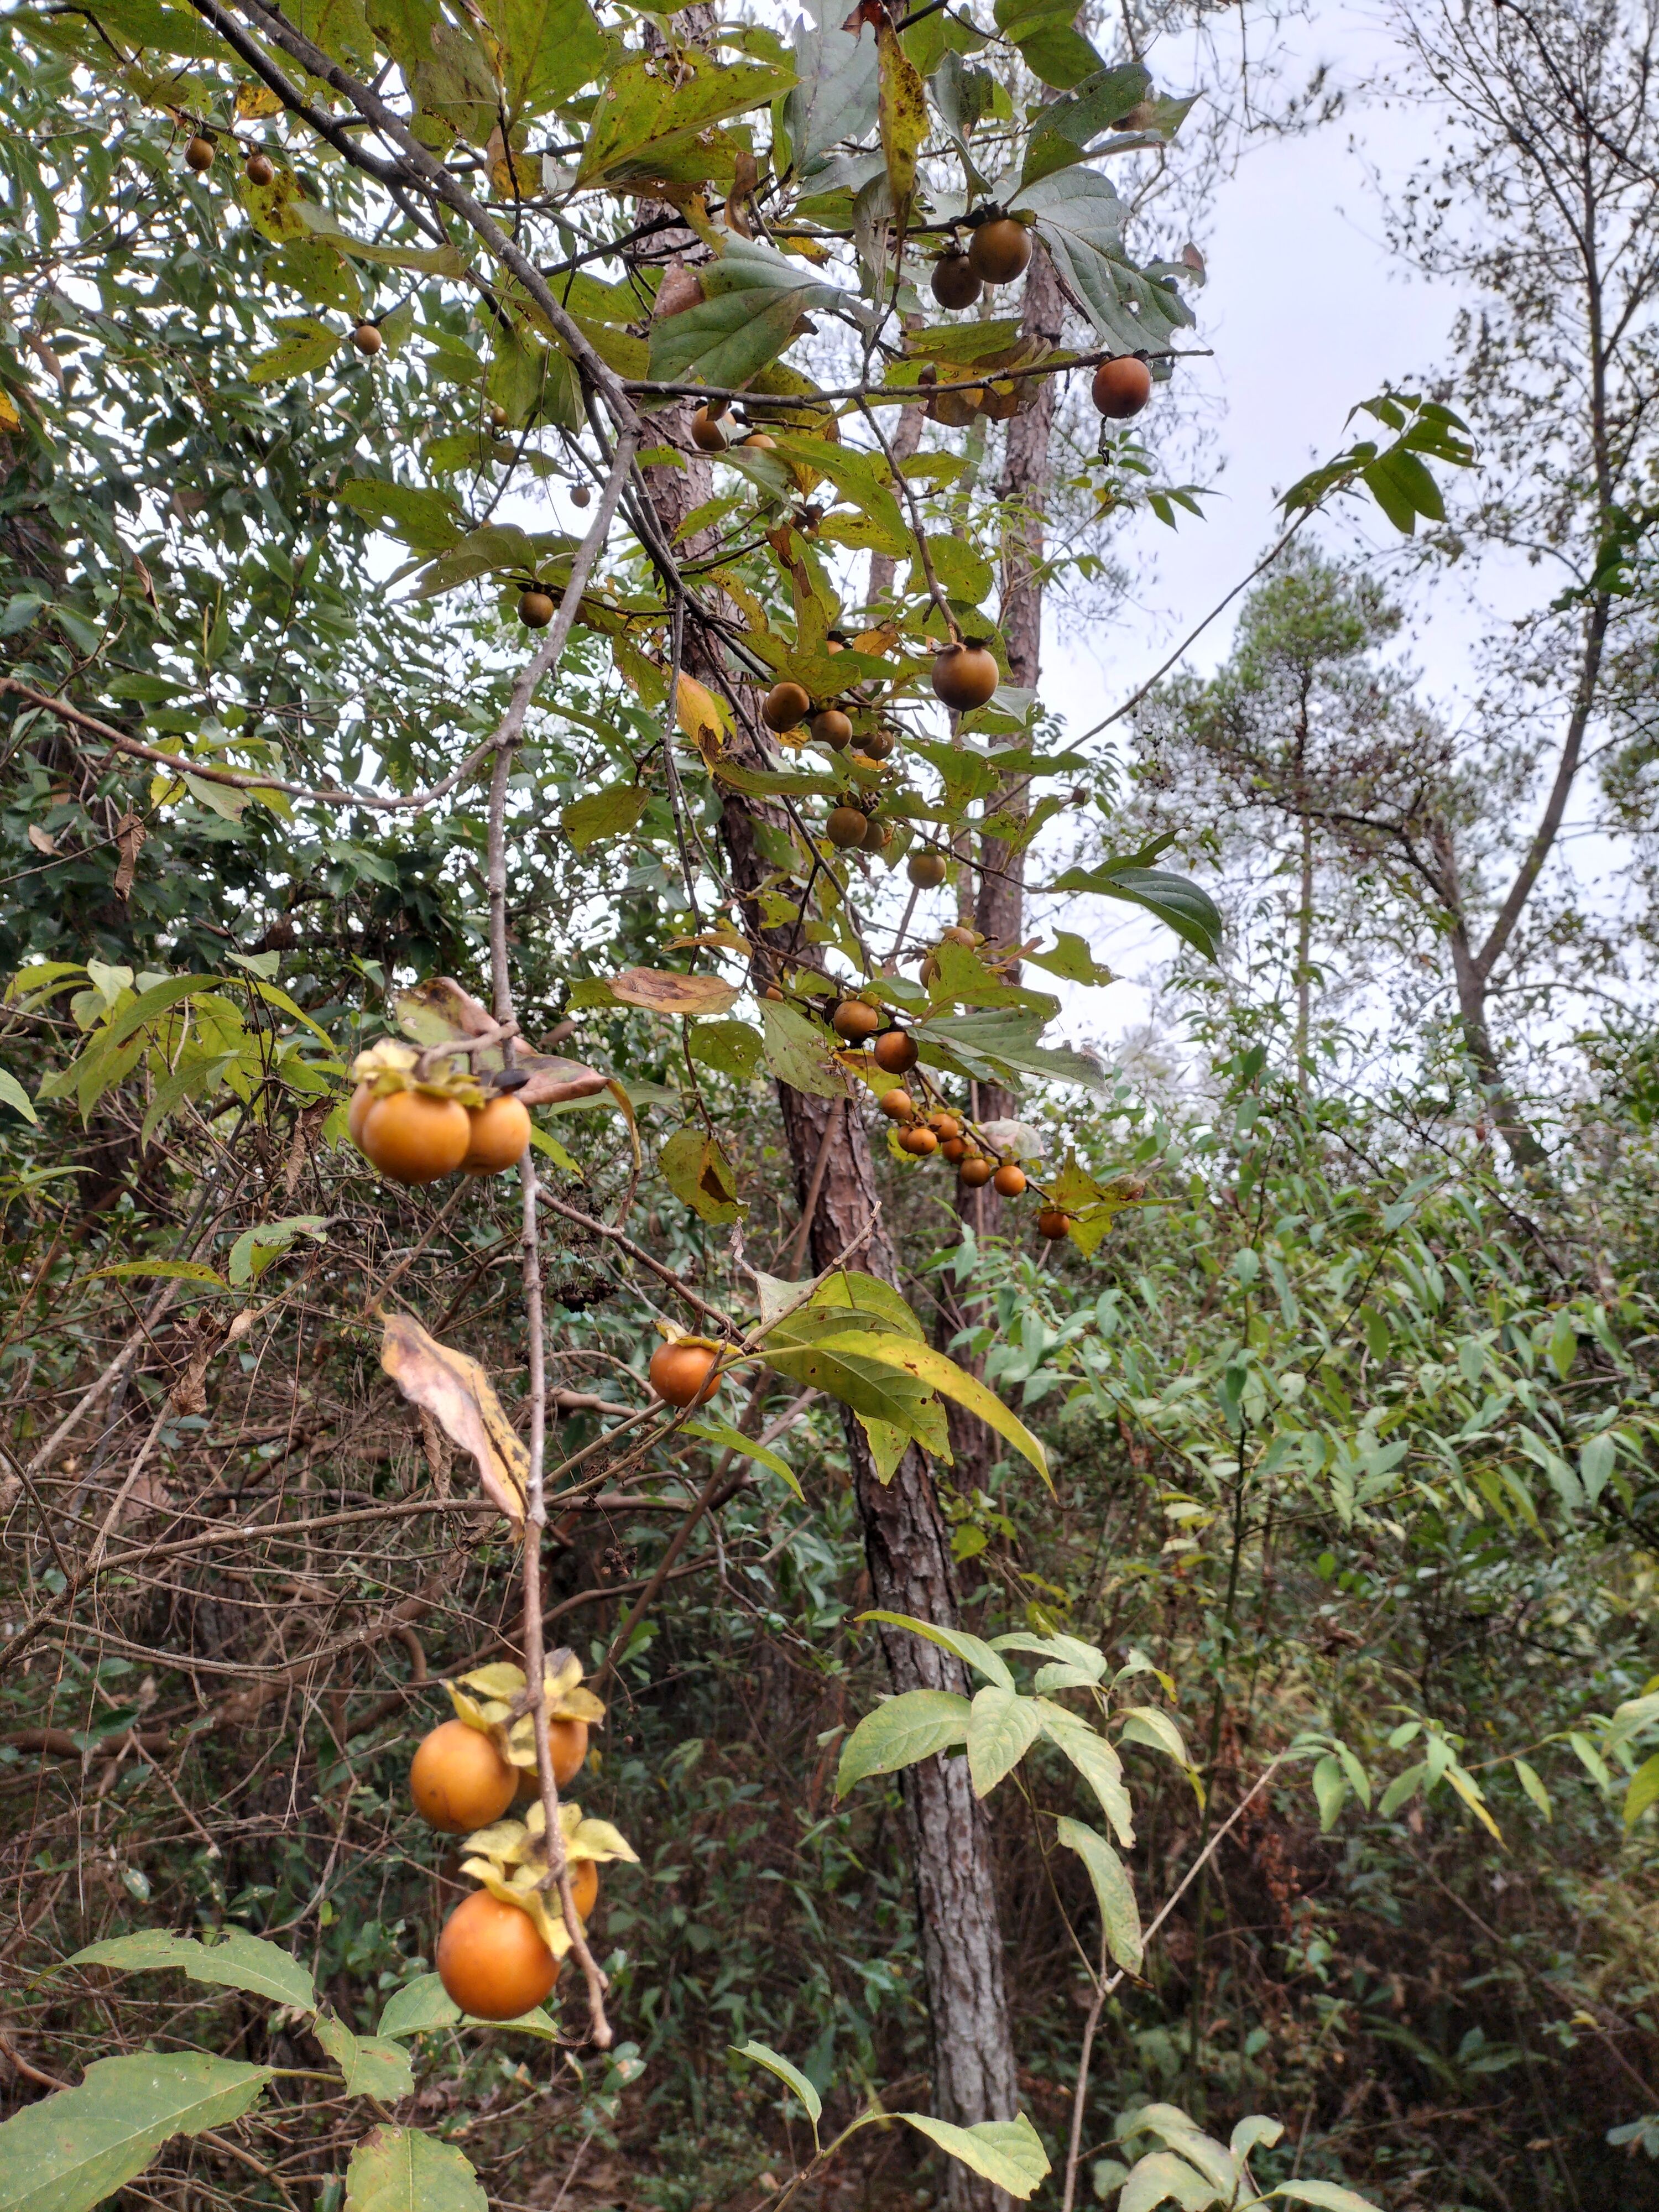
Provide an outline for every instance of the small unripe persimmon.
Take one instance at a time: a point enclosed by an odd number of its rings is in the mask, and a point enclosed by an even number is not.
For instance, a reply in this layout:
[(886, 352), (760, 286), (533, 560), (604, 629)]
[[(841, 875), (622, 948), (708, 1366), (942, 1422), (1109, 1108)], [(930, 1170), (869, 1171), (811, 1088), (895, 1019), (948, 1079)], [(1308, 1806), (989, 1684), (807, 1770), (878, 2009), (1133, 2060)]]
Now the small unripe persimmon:
[(497, 429), (507, 428), (510, 419), (507, 408), (498, 402), (490, 404), (487, 410), (487, 419), (490, 425)]
[(1039, 1235), (1050, 1242), (1062, 1238), (1067, 1234), (1068, 1217), (1062, 1210), (1047, 1207), (1038, 1215), (1036, 1225)]
[(971, 949), (979, 942), (978, 933), (965, 926), (957, 924), (946, 927), (941, 933), (941, 941), (951, 943)]
[(700, 451), (712, 453), (724, 452), (728, 443), (726, 430), (706, 406), (697, 410), (692, 417), (690, 433), (693, 443)]
[(976, 226), (969, 243), (967, 257), (972, 271), (987, 283), (997, 286), (1012, 283), (1023, 273), (1031, 258), (1031, 240), (1024, 226), (1012, 217), (1001, 216)]
[(948, 871), (948, 864), (943, 854), (929, 851), (921, 851), (911, 854), (907, 863), (908, 880), (917, 888), (935, 888), (945, 882)]
[(462, 1901), (446, 1922), (437, 1944), (435, 1965), (447, 1994), (471, 2017), (510, 2021), (535, 2008), (550, 1993), (557, 1976), (557, 1963), (526, 1911), (480, 1889)]
[(1123, 356), (1098, 364), (1091, 385), (1091, 398), (1101, 416), (1114, 420), (1127, 420), (1135, 416), (1146, 405), (1152, 392), (1152, 380), (1148, 365), (1136, 356)]
[(932, 673), (933, 688), (941, 702), (956, 713), (966, 713), (983, 705), (994, 694), (1000, 679), (996, 659), (985, 647), (977, 644), (951, 643), (937, 654)]
[(410, 1768), (410, 1788), (415, 1808), (429, 1826), (446, 1834), (465, 1834), (498, 1820), (513, 1800), (518, 1775), (489, 1735), (456, 1718), (435, 1727), (419, 1745)]
[(471, 1129), (466, 1109), (456, 1101), (411, 1090), (401, 1090), (374, 1101), (362, 1115), (361, 1149), (377, 1169), (395, 1181), (416, 1187), (440, 1180), (459, 1169), (468, 1148)]
[(213, 142), (200, 135), (191, 137), (186, 146), (184, 157), (186, 167), (198, 174), (205, 173), (211, 167), (215, 155)]
[(1013, 1199), (1023, 1194), (1027, 1186), (1027, 1179), (1023, 1170), (1015, 1163), (1006, 1163), (995, 1170), (992, 1180), (996, 1192), (1004, 1198)]
[(906, 1030), (893, 1028), (886, 1030), (878, 1038), (873, 1048), (873, 1056), (878, 1066), (890, 1074), (903, 1074), (916, 1066), (920, 1054), (915, 1042)]
[(531, 1122), (528, 1111), (516, 1097), (504, 1095), (491, 1098), (483, 1108), (469, 1112), (470, 1134), (468, 1148), (462, 1163), (463, 1171), (470, 1175), (497, 1174), (514, 1165), (521, 1157), (530, 1141)]
[(831, 844), (842, 851), (863, 848), (867, 843), (871, 824), (869, 819), (857, 807), (841, 805), (832, 810), (826, 821), (826, 834)]
[(966, 1186), (975, 1188), (980, 1188), (991, 1181), (994, 1171), (991, 1162), (982, 1155), (974, 1154), (962, 1161), (959, 1169), (960, 1180)]
[(587, 485), (580, 483), (574, 486), (569, 495), (571, 504), (580, 510), (592, 503), (592, 490)]
[(863, 1043), (882, 1028), (884, 1018), (878, 1009), (860, 1000), (848, 999), (838, 1005), (832, 1018), (832, 1025), (837, 1035), (848, 1042)]
[(269, 186), (274, 180), (275, 173), (274, 165), (264, 152), (257, 150), (250, 154), (246, 161), (245, 173), (249, 183), (258, 187)]
[(680, 1408), (708, 1402), (720, 1386), (715, 1370), (719, 1356), (717, 1346), (684, 1340), (663, 1344), (653, 1354), (648, 1367), (648, 1380), (659, 1397)]
[(354, 329), (352, 342), (356, 349), (366, 357), (372, 357), (380, 351), (384, 342), (381, 331), (375, 323), (365, 319)]
[(537, 586), (523, 592), (519, 599), (517, 611), (520, 621), (526, 627), (538, 629), (547, 627), (552, 620), (555, 611), (555, 604), (551, 596)]
[(902, 1087), (896, 1087), (882, 1094), (877, 1101), (878, 1111), (894, 1121), (902, 1121), (910, 1119), (915, 1111), (915, 1103), (910, 1094)]
[(968, 256), (953, 246), (934, 264), (930, 285), (938, 304), (951, 311), (961, 311), (975, 304), (983, 290), (983, 280), (975, 271)]
[(842, 750), (848, 745), (853, 734), (850, 719), (839, 709), (829, 708), (821, 711), (812, 717), (810, 726), (811, 735), (816, 741), (836, 750)]
[(915, 1156), (925, 1158), (939, 1149), (939, 1140), (934, 1133), (925, 1126), (918, 1125), (906, 1129), (900, 1133), (897, 1140), (902, 1149)]
[(775, 732), (782, 732), (798, 726), (811, 710), (811, 698), (805, 686), (787, 678), (776, 684), (769, 690), (762, 702), (762, 716), (768, 727)]

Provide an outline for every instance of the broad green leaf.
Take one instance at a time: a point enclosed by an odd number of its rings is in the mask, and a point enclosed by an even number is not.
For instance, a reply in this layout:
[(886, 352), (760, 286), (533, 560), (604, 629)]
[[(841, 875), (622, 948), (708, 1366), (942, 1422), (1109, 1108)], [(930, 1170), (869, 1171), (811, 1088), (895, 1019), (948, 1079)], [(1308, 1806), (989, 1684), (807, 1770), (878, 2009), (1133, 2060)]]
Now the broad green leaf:
[(1150, 1706), (1137, 1706), (1127, 1709), (1119, 1741), (1133, 1742), (1160, 1751), (1185, 1769), (1193, 1764), (1178, 1726), (1162, 1709)]
[(617, 782), (566, 804), (560, 816), (560, 826), (578, 851), (585, 853), (601, 842), (632, 831), (642, 818), (651, 795), (647, 787), (633, 782)]
[(984, 1798), (1018, 1762), (1042, 1731), (1042, 1713), (1035, 1699), (992, 1683), (978, 1690), (971, 1703), (966, 1750), (974, 1793)]
[(1094, 70), (1075, 84), (1065, 98), (1043, 106), (1033, 125), (1023, 166), (1022, 182), (1027, 184), (1082, 158), (1085, 150), (1148, 94), (1152, 83), (1150, 74), (1137, 62)]
[(901, 1291), (878, 1277), (844, 1268), (828, 1276), (817, 1288), (805, 1311), (836, 1316), (845, 1327), (850, 1315), (868, 1316), (867, 1326), (925, 1341), (927, 1332)]
[(1416, 1793), (1428, 1771), (1426, 1764), (1419, 1763), (1404, 1771), (1391, 1782), (1381, 1799), (1378, 1809), (1382, 1818), (1389, 1818)]
[(38, 1126), (38, 1117), (34, 1106), (17, 1079), (8, 1071), (0, 1068), (0, 1102), (10, 1107), (29, 1122)]
[(0, 2127), (0, 2212), (88, 2212), (145, 2170), (169, 2139), (228, 2124), (249, 2110), (271, 2078), (271, 2069), (208, 2055), (177, 2053), (105, 2058), (88, 2066), (80, 2085), (27, 2106)]
[(1091, 77), (1103, 69), (1101, 58), (1081, 33), (1075, 28), (1076, 11), (1066, 0), (997, 0), (994, 15), (998, 27), (1017, 45), (1023, 60), (1042, 83), (1064, 90)]
[(949, 1651), (1002, 1689), (1014, 1690), (1014, 1680), (1006, 1663), (990, 1645), (969, 1632), (942, 1628), (908, 1615), (874, 1609), (858, 1615), (860, 1621), (874, 1621), (904, 1628)]
[(1611, 1433), (1602, 1433), (1589, 1439), (1580, 1450), (1578, 1472), (1586, 1501), (1591, 1507), (1595, 1505), (1613, 1470), (1616, 1462), (1616, 1440)]
[(368, 2095), (390, 2103), (412, 2094), (416, 2084), (409, 2056), (397, 2043), (376, 2038), (360, 2038), (334, 2015), (325, 2013), (316, 2021), (313, 2031), (321, 2047), (341, 2069), (347, 2095)]
[(797, 1478), (787, 1462), (775, 1451), (745, 1437), (732, 1424), (707, 1413), (684, 1424), (682, 1433), (715, 1443), (738, 1458), (752, 1459), (779, 1476), (802, 1503), (805, 1497)]
[(839, 441), (784, 431), (772, 432), (778, 454), (791, 464), (812, 470), (825, 477), (877, 526), (880, 541), (872, 540), (878, 549), (896, 558), (909, 555), (914, 542), (892, 489), (878, 476), (877, 457), (842, 445)]
[(925, 1064), (943, 1066), (981, 1080), (1011, 1079), (1015, 1088), (1022, 1074), (1073, 1083), (1100, 1093), (1109, 1087), (1100, 1062), (1091, 1054), (1039, 1043), (1045, 1018), (1013, 1009), (930, 1018), (912, 1030)]
[(978, 605), (990, 594), (996, 578), (993, 566), (969, 540), (942, 533), (930, 537), (929, 550), (937, 576), (950, 599), (964, 605)]
[(468, 2160), (459, 2149), (413, 2129), (376, 2127), (359, 2142), (352, 2154), (345, 2178), (344, 2212), (489, 2212), (488, 2199)]
[(1120, 1843), (1127, 1849), (1135, 1840), (1129, 1797), (1121, 1780), (1121, 1764), (1114, 1747), (1085, 1722), (1064, 1708), (1043, 1698), (1037, 1700), (1046, 1735), (1073, 1763), (1097, 1796)]
[(1272, 2147), (1282, 2138), (1285, 2131), (1283, 2123), (1268, 2116), (1251, 2115), (1241, 2119), (1233, 2129), (1230, 2140), (1230, 2147), (1235, 2158), (1240, 2160), (1247, 2160), (1254, 2149), (1260, 2145)]
[(1177, 331), (1191, 325), (1194, 317), (1170, 279), (1145, 271), (1128, 257), (1122, 240), (1127, 207), (1107, 179), (1091, 168), (1072, 167), (1021, 187), (1013, 197), (1019, 210), (1036, 215), (1037, 233), (1103, 340), (1124, 352), (1165, 350)]
[[(404, 246), (383, 240), (362, 240), (343, 230), (330, 210), (298, 197), (292, 203), (292, 211), (309, 234), (347, 255), (374, 264), (461, 279), (466, 273), (466, 262), (454, 244), (447, 242), (437, 247)], [(383, 335), (397, 328), (390, 316), (382, 322)]]
[(325, 1218), (319, 1216), (305, 1216), (270, 1224), (259, 1224), (243, 1232), (233, 1244), (227, 1265), (227, 1279), (231, 1287), (239, 1288), (260, 1277), (271, 1264), (302, 1235), (320, 1242), (327, 1242)]
[(1140, 1973), (1143, 1949), (1139, 1911), (1133, 1885), (1121, 1859), (1108, 1841), (1087, 1825), (1064, 1816), (1057, 1821), (1057, 1838), (1062, 1845), (1077, 1852), (1084, 1862), (1095, 1890), (1108, 1952), (1115, 1963), (1133, 1975)]
[(921, 1688), (904, 1692), (880, 1703), (860, 1722), (843, 1746), (837, 1772), (836, 1796), (843, 1797), (856, 1783), (872, 1775), (895, 1771), (959, 1746), (967, 1740), (970, 1707), (969, 1699), (957, 1692)]
[(405, 2036), (456, 2025), (462, 2018), (460, 2009), (447, 1995), (437, 1973), (429, 1973), (415, 1978), (394, 1993), (383, 2009), (376, 2033), (381, 2038)]
[[(1553, 1807), (1547, 1792), (1534, 1768), (1526, 1759), (1517, 1757), (1512, 1762), (1518, 1780), (1529, 1801), (1548, 1819), (1553, 1819)], [(1659, 1753), (1647, 1764), (1654, 1768), (1653, 1784), (1656, 1793), (1659, 1795)], [(1626, 1802), (1626, 1816), (1628, 1823), (1628, 1796)]]
[(1021, 2112), (1013, 2121), (986, 2121), (964, 2129), (916, 2112), (896, 2115), (954, 2158), (1010, 2195), (1023, 2201), (1029, 2199), (1051, 2169), (1048, 2155), (1028, 2116)]
[(733, 239), (717, 259), (699, 267), (699, 277), (705, 297), (702, 302), (652, 325), (649, 373), (653, 379), (734, 387), (749, 382), (791, 343), (799, 317), (813, 308), (835, 308), (847, 295), (814, 275), (809, 264), (793, 259), (760, 242)]
[(1295, 2180), (1281, 2184), (1269, 2194), (1275, 2197), (1320, 2208), (1322, 2212), (1381, 2212), (1375, 2203), (1343, 2186), (1319, 2180)]
[(247, 362), (242, 373), (254, 384), (286, 381), (320, 368), (332, 358), (342, 343), (342, 333), (317, 318), (275, 318), (274, 328), (286, 334), (274, 345), (258, 353)]
[(822, 2100), (812, 2083), (793, 2063), (769, 2046), (752, 2039), (741, 2046), (727, 2046), (738, 2054), (758, 2063), (786, 2084), (807, 2112), (815, 2130), (822, 2113)]
[(1126, 2125), (1126, 2132), (1150, 2131), (1161, 2136), (1168, 2147), (1196, 2168), (1224, 2198), (1231, 2199), (1239, 2178), (1233, 2154), (1228, 2148), (1200, 2130), (1181, 2108), (1159, 2101), (1139, 2109)]
[(929, 131), (929, 118), (924, 81), (905, 49), (890, 20), (883, 11), (876, 33), (878, 52), (878, 136), (885, 165), (889, 193), (894, 210), (903, 210), (915, 190), (919, 154)]
[(223, 1277), (210, 1267), (198, 1262), (157, 1260), (143, 1260), (120, 1263), (94, 1272), (85, 1279), (89, 1281), (107, 1278), (161, 1278), (198, 1283), (223, 1290), (230, 1287)]
[[(1632, 1829), (1659, 1797), (1659, 1753), (1656, 1753), (1640, 1765), (1630, 1780), (1624, 1803), (1623, 1818), (1626, 1831)], [(1528, 1787), (1528, 1793), (1536, 1802), (1542, 1795), (1541, 1785), (1538, 1785), (1538, 1796)], [(1548, 1811), (1548, 1799), (1544, 1796), (1542, 1809)], [(1516, 1760), (1517, 1772), (1524, 1763)], [(1523, 1787), (1528, 1787), (1523, 1775)]]
[(846, 1097), (848, 1085), (834, 1059), (832, 1049), (823, 1030), (799, 1009), (788, 1004), (767, 1000), (761, 1005), (766, 1066), (779, 1081), (806, 1094), (841, 1100)]
[(862, 1357), (898, 1369), (929, 1389), (950, 1397), (974, 1413), (1023, 1455), (1052, 1487), (1043, 1446), (991, 1389), (933, 1346), (908, 1337), (871, 1335), (860, 1339), (835, 1338), (823, 1340), (819, 1348), (857, 1351)]
[(717, 62), (682, 47), (672, 72), (646, 58), (626, 61), (608, 73), (605, 90), (588, 125), (575, 180), (578, 188), (603, 181), (611, 185), (631, 182), (673, 181), (695, 184), (732, 173), (729, 153), (722, 167), (711, 125), (764, 104), (791, 86), (793, 73), (763, 62)]
[(687, 1037), (692, 1060), (742, 1083), (750, 1080), (761, 1060), (763, 1036), (750, 1023), (733, 1018), (702, 1021), (691, 1025)]
[(1333, 1754), (1326, 1754), (1316, 1762), (1312, 1773), (1312, 1786), (1319, 1810), (1322, 1833), (1328, 1833), (1334, 1825), (1348, 1794), (1348, 1784), (1340, 1763)]
[(760, 1356), (778, 1373), (824, 1391), (864, 1419), (891, 1424), (937, 1456), (948, 1456), (949, 1446), (943, 1408), (930, 1389), (869, 1351), (874, 1336), (831, 1328), (827, 1337), (822, 1334), (827, 1317), (806, 1314), (787, 1320), (766, 1338)]
[(317, 2009), (316, 1996), (310, 1972), (287, 1951), (236, 1926), (229, 1926), (214, 1945), (161, 1929), (144, 1930), (94, 1943), (62, 1962), (64, 1967), (100, 1965), (118, 1971), (179, 1970), (198, 1982), (235, 1988), (311, 2014)]
[(185, 58), (222, 59), (224, 50), (211, 27), (187, 9), (161, 4), (162, 0), (99, 0), (94, 12), (94, 19), (124, 44)]
[(1222, 2194), (1206, 2177), (1171, 2151), (1157, 2151), (1139, 2160), (1133, 2168), (1120, 2196), (1117, 2212), (1150, 2212), (1173, 2199), (1183, 2212), (1206, 2212), (1208, 2208), (1225, 2202)]
[(842, 28), (846, 10), (838, 0), (808, 0), (807, 16), (797, 27), (794, 37), (795, 84), (784, 104), (783, 118), (796, 176), (805, 176), (830, 148), (842, 142), (857, 142), (866, 137), (877, 117), (878, 58), (875, 40)]
[(700, 1126), (688, 1126), (675, 1133), (659, 1155), (659, 1169), (672, 1190), (702, 1219), (714, 1225), (737, 1221), (744, 1211), (738, 1200), (731, 1164), (720, 1143)]
[(428, 557), (458, 543), (466, 531), (464, 516), (449, 495), (434, 488), (412, 486), (374, 479), (354, 479), (339, 486), (333, 495), (343, 505), (391, 530), (414, 551)]
[(497, 121), (499, 104), (492, 70), (479, 42), (441, 12), (434, 0), (368, 0), (368, 20), (401, 70), (417, 111), (413, 125), (416, 136), (429, 147), (442, 150), (458, 137), (482, 146)]
[(1208, 895), (1190, 880), (1164, 870), (1108, 865), (1096, 869), (1067, 869), (1049, 888), (1054, 891), (1089, 892), (1138, 904), (1156, 915), (1208, 959), (1217, 958), (1223, 927), (1221, 915)]
[[(601, 74), (607, 57), (605, 38), (586, 0), (480, 0), (480, 11), (496, 40), (509, 127), (521, 118), (560, 104)], [(538, 173), (524, 189), (530, 197), (540, 187)]]

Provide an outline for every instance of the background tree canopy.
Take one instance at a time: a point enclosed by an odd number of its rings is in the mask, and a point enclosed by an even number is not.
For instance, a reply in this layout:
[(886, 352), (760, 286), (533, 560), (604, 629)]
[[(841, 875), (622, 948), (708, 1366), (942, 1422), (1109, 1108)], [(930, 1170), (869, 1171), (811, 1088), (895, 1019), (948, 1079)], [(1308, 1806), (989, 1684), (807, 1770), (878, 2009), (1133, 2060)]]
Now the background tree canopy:
[[(1309, 2204), (1340, 2212), (1659, 2206), (1652, 1806), (1659, 1796), (1651, 988), (1656, 196), (1650, 13), (1569, 1), (1398, 12), (1401, 88), (1443, 118), (1436, 173), (1383, 181), (1397, 246), (1466, 288), (1450, 359), (1356, 405), (1346, 445), (1286, 492), (1205, 676), (1182, 655), (1082, 729), (1043, 706), (1044, 605), (1130, 625), (1129, 562), (1155, 523), (1200, 527), (1206, 449), (1182, 406), (1180, 356), (1205, 345), (1199, 246), (1239, 151), (1257, 33), (1032, 4), (654, 14), (605, 0), (93, 0), (9, 9), (0, 62), (0, 2212), (203, 2204), (326, 2212)], [(1547, 583), (1448, 701), (1401, 642), (1446, 579), (1523, 561)], [(1132, 913), (1156, 945), (1152, 1033), (1103, 1037), (1103, 942)], [(1164, 81), (1178, 33), (1208, 81)]]

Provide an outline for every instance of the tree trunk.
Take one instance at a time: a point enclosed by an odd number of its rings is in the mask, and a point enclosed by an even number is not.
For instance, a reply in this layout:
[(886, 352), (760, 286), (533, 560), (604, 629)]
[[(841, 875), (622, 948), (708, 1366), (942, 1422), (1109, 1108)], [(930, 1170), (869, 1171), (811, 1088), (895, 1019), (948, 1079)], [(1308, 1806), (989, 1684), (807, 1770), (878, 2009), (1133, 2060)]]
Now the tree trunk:
[(1522, 1114), (1510, 1090), (1490, 1030), (1487, 1011), (1488, 975), (1472, 947), (1468, 933), (1455, 850), (1449, 827), (1437, 824), (1433, 837), (1437, 864), (1449, 923), (1448, 940), (1451, 952), (1461, 1027), (1465, 1045), (1485, 1091), (1496, 1126), (1516, 1166), (1531, 1178), (1548, 1174), (1549, 1158)]
[[(901, 463), (912, 458), (919, 449), (926, 417), (924, 410), (919, 406), (902, 407), (898, 424), (887, 436), (887, 443), (895, 461)], [(897, 564), (894, 556), (873, 551), (871, 556), (868, 592), (868, 611), (872, 621), (878, 617), (880, 605), (892, 592)]]

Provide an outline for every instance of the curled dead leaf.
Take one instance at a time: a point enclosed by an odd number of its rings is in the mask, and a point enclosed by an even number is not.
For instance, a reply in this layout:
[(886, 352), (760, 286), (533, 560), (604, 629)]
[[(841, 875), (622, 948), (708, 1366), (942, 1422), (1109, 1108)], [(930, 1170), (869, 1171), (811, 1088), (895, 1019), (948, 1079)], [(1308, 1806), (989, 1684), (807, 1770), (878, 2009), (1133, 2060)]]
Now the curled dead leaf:
[(386, 1318), (381, 1354), (381, 1366), (410, 1401), (432, 1414), (453, 1441), (473, 1456), (486, 1494), (514, 1523), (523, 1523), (529, 1468), (528, 1452), (509, 1422), (483, 1368), (469, 1356), (435, 1341), (413, 1316), (398, 1314)]
[(719, 1014), (728, 1011), (740, 995), (738, 988), (713, 976), (632, 968), (611, 979), (611, 988), (617, 1000), (672, 1017)]

